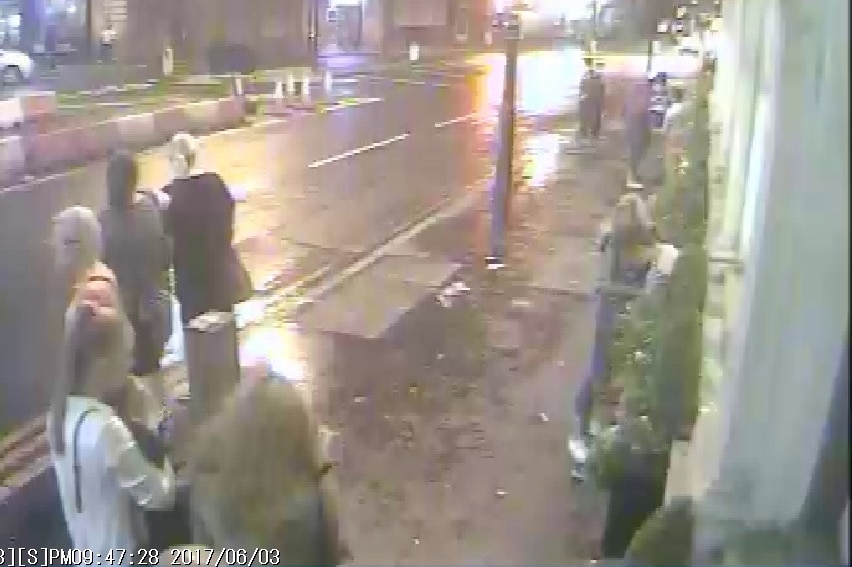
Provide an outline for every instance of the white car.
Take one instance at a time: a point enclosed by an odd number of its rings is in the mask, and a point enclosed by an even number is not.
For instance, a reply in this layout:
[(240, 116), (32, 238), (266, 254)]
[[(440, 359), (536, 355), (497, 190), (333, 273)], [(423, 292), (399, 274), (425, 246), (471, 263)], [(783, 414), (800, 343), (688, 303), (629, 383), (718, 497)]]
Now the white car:
[(31, 57), (23, 51), (0, 49), (0, 80), (3, 86), (10, 85), (18, 85), (29, 81), (32, 75), (34, 68), (34, 63)]

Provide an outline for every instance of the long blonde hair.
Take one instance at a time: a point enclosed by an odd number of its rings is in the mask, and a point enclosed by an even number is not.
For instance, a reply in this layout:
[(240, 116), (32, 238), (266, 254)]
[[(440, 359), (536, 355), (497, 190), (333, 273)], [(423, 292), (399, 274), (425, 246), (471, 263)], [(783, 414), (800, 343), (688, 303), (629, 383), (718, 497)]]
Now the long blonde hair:
[(284, 381), (266, 381), (234, 394), (217, 414), (199, 428), (188, 465), (194, 501), (201, 502), (198, 509), (201, 522), (215, 546), (255, 546), (280, 549), (282, 564), (305, 565), (328, 565), (328, 554), (337, 550), (337, 524), (322, 492), (323, 461), (319, 445), (319, 429), (301, 394), (292, 383)]
[(631, 192), (621, 196), (616, 205), (612, 226), (613, 236), (624, 246), (628, 247), (650, 245), (655, 242), (655, 227), (648, 207), (641, 195)]
[(99, 262), (102, 252), (102, 241), (101, 228), (96, 214), (91, 209), (80, 206), (72, 206), (61, 211), (54, 219), (52, 241), (58, 273), (63, 282), (68, 300), (73, 295), (75, 286), (81, 281), (85, 274)]
[(170, 142), (168, 150), (168, 155), (173, 175), (177, 178), (186, 177), (190, 175), (193, 170), (197, 165), (200, 148), (200, 144), (197, 139), (188, 133), (184, 132), (179, 132), (173, 136)]
[(82, 283), (78, 289), (66, 313), (64, 332), (60, 350), (62, 358), (57, 381), (54, 388), (50, 414), (50, 441), (53, 448), (60, 455), (65, 453), (65, 419), (68, 396), (75, 395), (87, 396), (111, 405), (117, 395), (121, 394), (128, 383), (133, 341), (132, 329), (122, 309), (115, 277), (107, 270), (98, 270), (93, 278)]

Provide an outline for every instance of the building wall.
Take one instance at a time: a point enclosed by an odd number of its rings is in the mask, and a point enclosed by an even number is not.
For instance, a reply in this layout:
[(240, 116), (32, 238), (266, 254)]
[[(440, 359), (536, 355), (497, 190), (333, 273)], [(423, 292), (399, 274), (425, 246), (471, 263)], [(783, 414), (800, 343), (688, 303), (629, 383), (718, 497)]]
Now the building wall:
[(94, 0), (101, 3), (123, 1), (127, 4), (127, 20), (125, 32), (119, 38), (118, 53), (125, 62), (143, 62), (158, 58), (167, 43), (174, 47), (176, 58), (186, 62), (192, 70), (207, 71), (209, 49), (214, 45), (243, 46), (249, 49), (259, 66), (304, 64), (308, 55), (307, 26), (307, 0)]
[(697, 534), (704, 545), (734, 526), (784, 526), (798, 516), (809, 493), (848, 328), (849, 186), (848, 155), (848, 1), (798, 2), (794, 0), (726, 0), (723, 10), (724, 28), (712, 105), (714, 126), (709, 240), (713, 257), (706, 327), (702, 411), (689, 446), (672, 463), (670, 494), (686, 493), (704, 503)]

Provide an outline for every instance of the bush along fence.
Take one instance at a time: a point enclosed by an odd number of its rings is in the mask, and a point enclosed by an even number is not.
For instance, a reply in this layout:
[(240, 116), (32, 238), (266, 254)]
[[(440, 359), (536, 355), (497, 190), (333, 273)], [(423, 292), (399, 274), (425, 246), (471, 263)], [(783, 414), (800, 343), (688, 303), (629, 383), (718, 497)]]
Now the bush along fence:
[(749, 529), (738, 522), (712, 522), (713, 537), (705, 542), (703, 527), (710, 528), (710, 522), (700, 523), (703, 501), (680, 496), (663, 505), (672, 442), (688, 439), (699, 411), (699, 394), (702, 354), (702, 314), (708, 279), (705, 243), (708, 200), (708, 160), (710, 142), (708, 97), (712, 78), (708, 72), (698, 81), (687, 135), (682, 142), (670, 145), (667, 157), (667, 181), (656, 196), (655, 219), (662, 238), (680, 247), (681, 253), (666, 289), (657, 296), (640, 297), (622, 319), (613, 348), (613, 373), (621, 392), (621, 406), (616, 424), (602, 436), (592, 453), (591, 471), (597, 482), (611, 491), (613, 496), (608, 512), (607, 531), (623, 536), (619, 544), (631, 538), (623, 557), (628, 565), (660, 566), (681, 565), (817, 565), (842, 565), (837, 548), (836, 526), (814, 527), (804, 517), (778, 529)]
[[(680, 253), (666, 284), (634, 299), (619, 318), (610, 351), (611, 382), (618, 393), (616, 410), (601, 403), (595, 412), (615, 423), (596, 437), (589, 460), (589, 475), (596, 484), (610, 492), (602, 552), (607, 557), (625, 557), (637, 531), (663, 504), (672, 443), (689, 438), (698, 412), (703, 333), (702, 321), (707, 282), (707, 256), (705, 248), (707, 193), (707, 157), (709, 153), (708, 112), (709, 77), (698, 84), (688, 110), (686, 144), (668, 144), (665, 181), (655, 197), (654, 214), (661, 240), (679, 247)], [(681, 543), (668, 540), (659, 552), (665, 554)], [(642, 557), (643, 564), (656, 564), (651, 557)], [(613, 396), (597, 397), (612, 400)]]

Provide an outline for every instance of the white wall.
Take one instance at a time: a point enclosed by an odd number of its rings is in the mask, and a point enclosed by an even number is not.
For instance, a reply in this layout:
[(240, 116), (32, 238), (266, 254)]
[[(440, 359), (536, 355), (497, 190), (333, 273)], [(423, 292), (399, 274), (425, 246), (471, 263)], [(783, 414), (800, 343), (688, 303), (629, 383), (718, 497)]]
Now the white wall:
[[(811, 480), (848, 324), (849, 188), (848, 157), (848, 1), (799, 2), (795, 0), (728, 0), (724, 14), (739, 14), (742, 19), (725, 25), (732, 49), (721, 57), (717, 85), (731, 94), (730, 106), (714, 113), (724, 128), (716, 139), (729, 157), (728, 177), (715, 201), (723, 207), (720, 229), (711, 241), (742, 257), (743, 273), (728, 273), (725, 299), (725, 336), (719, 383), (707, 388), (684, 470), (678, 473), (683, 490), (704, 502), (697, 535), (701, 540), (717, 537), (717, 527), (738, 524), (765, 527), (786, 524), (799, 513)], [(716, 103), (728, 93), (717, 90)]]

